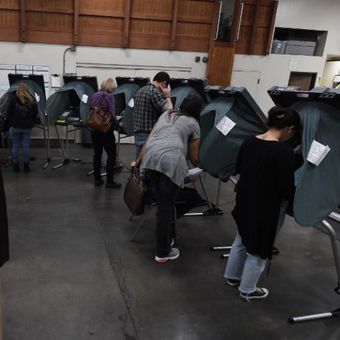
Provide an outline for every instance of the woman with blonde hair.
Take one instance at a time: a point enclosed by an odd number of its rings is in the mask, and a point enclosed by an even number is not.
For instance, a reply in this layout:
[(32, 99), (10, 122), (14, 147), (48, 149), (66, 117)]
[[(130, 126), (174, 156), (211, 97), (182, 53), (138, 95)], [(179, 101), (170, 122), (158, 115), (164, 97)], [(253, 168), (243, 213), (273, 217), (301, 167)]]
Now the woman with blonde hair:
[(114, 182), (114, 167), (116, 159), (116, 150), (115, 139), (113, 131), (114, 128), (117, 124), (115, 113), (114, 98), (111, 91), (114, 89), (114, 81), (111, 77), (102, 82), (100, 90), (92, 95), (90, 99), (90, 105), (91, 109), (95, 107), (101, 108), (103, 111), (111, 113), (112, 124), (109, 130), (105, 134), (95, 130), (91, 130), (91, 134), (94, 151), (93, 161), (94, 177), (94, 186), (102, 186), (104, 183), (101, 177), (101, 165), (103, 148), (107, 154), (106, 169), (106, 188), (120, 188), (121, 184)]
[(29, 144), (31, 131), (34, 126), (35, 120), (38, 113), (38, 107), (35, 99), (29, 92), (28, 86), (24, 83), (20, 83), (17, 88), (17, 89), (10, 102), (8, 110), (10, 133), (12, 140), (12, 161), (14, 172), (20, 172), (19, 159), (20, 149), (23, 149), (24, 167), (24, 172), (30, 172), (29, 162), (30, 158), (29, 153)]

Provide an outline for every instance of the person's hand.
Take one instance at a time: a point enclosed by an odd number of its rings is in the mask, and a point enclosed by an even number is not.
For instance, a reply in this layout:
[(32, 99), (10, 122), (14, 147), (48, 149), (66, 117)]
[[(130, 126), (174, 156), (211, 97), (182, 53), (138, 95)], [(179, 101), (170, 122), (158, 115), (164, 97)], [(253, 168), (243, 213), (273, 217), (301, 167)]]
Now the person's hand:
[(193, 175), (189, 176), (189, 179), (191, 183), (195, 183), (197, 181), (198, 177), (198, 175)]
[(171, 97), (171, 93), (169, 89), (167, 88), (163, 88), (161, 89), (166, 98), (170, 98)]

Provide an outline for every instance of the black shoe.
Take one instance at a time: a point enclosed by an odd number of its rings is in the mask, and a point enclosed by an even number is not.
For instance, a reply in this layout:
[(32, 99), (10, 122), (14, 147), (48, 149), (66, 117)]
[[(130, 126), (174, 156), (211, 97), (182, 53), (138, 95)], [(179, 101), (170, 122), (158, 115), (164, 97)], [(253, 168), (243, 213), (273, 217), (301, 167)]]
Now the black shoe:
[(278, 248), (274, 246), (272, 248), (272, 255), (279, 255), (280, 252)]
[(265, 298), (268, 296), (269, 292), (269, 290), (265, 288), (255, 288), (257, 289), (253, 292), (248, 294), (240, 292), (240, 297), (250, 302), (250, 300), (255, 299), (260, 299)]
[(240, 280), (236, 279), (227, 279), (226, 282), (226, 284), (232, 287), (236, 287), (240, 285)]
[(95, 179), (94, 185), (97, 187), (103, 185), (104, 183), (105, 182), (101, 179)]
[(12, 162), (13, 167), (13, 171), (17, 173), (18, 172), (20, 172), (20, 167), (18, 162)]
[(27, 173), (31, 171), (29, 164), (30, 163), (24, 163), (24, 172)]
[(108, 188), (120, 189), (122, 186), (122, 184), (114, 182), (112, 183), (106, 183), (105, 187)]

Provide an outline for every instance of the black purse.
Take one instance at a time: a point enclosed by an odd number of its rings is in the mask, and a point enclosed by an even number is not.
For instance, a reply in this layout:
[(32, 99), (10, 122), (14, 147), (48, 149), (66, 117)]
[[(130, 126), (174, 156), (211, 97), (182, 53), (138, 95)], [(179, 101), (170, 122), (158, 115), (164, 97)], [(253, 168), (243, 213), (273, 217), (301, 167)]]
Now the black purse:
[(132, 213), (137, 216), (144, 214), (145, 200), (145, 195), (147, 191), (147, 187), (144, 182), (143, 178), (140, 174), (139, 169), (135, 167), (131, 167), (131, 172), (124, 190), (124, 201), (127, 206)]

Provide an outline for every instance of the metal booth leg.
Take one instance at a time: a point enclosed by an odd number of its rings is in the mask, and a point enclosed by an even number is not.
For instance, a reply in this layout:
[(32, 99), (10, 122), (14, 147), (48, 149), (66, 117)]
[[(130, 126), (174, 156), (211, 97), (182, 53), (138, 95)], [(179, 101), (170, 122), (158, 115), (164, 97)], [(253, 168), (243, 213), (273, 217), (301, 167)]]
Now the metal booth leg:
[[(340, 295), (340, 265), (339, 254), (337, 244), (336, 234), (332, 226), (325, 220), (323, 220), (322, 223), (327, 230), (330, 237), (333, 254), (337, 275), (338, 282), (337, 283), (337, 287), (335, 288), (335, 292)], [(289, 317), (288, 321), (292, 323), (296, 323), (300, 322), (317, 320), (322, 319), (338, 317), (340, 316), (340, 308), (333, 310), (333, 311), (315, 314), (300, 316), (296, 317), (292, 316)]]
[(185, 214), (184, 216), (206, 216), (219, 215), (223, 215), (223, 211), (216, 206), (213, 205), (209, 197), (206, 189), (202, 179), (201, 175), (198, 175), (199, 181), (204, 195), (208, 205), (208, 209), (202, 212), (196, 212), (190, 213), (190, 212)]
[[(209, 249), (212, 251), (225, 251), (230, 252), (232, 246), (213, 246)], [(221, 181), (219, 180), (218, 184), (218, 188), (216, 200), (216, 204), (218, 207), (219, 201), (221, 184)], [(237, 183), (237, 180), (232, 176), (230, 176), (229, 179), (234, 185), (235, 187)], [(220, 258), (225, 259), (225, 258), (229, 258), (230, 253), (224, 253), (220, 255)]]

